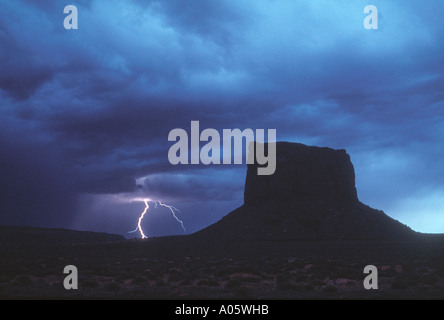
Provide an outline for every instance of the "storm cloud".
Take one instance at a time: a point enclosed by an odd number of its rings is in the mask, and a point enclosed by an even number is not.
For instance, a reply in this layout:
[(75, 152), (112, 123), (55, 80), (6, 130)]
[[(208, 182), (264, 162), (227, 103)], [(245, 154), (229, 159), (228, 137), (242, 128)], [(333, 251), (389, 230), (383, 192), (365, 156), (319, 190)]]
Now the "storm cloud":
[[(277, 129), (277, 139), (347, 149), (355, 166), (358, 194), (361, 200), (387, 213), (419, 231), (444, 233), (444, 168), (442, 164), (444, 131), (444, 26), (441, 15), (444, 5), (441, 1), (372, 1), (379, 11), (379, 30), (365, 30), (363, 9), (368, 1), (227, 1), (203, 1), (191, 4), (183, 1), (17, 1), (7, 0), (0, 3), (0, 112), (1, 187), (0, 223), (63, 227), (123, 233), (125, 228), (132, 228), (140, 208), (132, 203), (116, 204), (112, 195), (138, 195), (171, 201), (180, 208), (183, 219), (194, 231), (216, 221), (242, 203), (246, 166), (172, 166), (168, 161), (168, 132), (175, 128), (189, 129), (191, 120), (199, 120), (202, 128)], [(65, 30), (63, 8), (70, 4), (76, 5), (79, 13), (79, 30)], [(155, 235), (176, 233), (176, 229), (160, 228)]]

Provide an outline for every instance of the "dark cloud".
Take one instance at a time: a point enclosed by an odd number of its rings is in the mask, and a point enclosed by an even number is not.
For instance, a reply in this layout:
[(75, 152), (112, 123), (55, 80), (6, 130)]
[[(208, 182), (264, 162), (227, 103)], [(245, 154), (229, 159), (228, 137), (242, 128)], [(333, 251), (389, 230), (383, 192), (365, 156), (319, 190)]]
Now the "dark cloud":
[(0, 89), (4, 90), (17, 99), (28, 99), (33, 92), (40, 86), (52, 77), (52, 73), (49, 66), (40, 63), (37, 57), (25, 47), (23, 47), (16, 41), (15, 36), (7, 27), (4, 22), (0, 23), (0, 59), (2, 62), (2, 71), (0, 74)]
[(0, 159), (0, 173), (2, 180), (0, 191), (2, 198), (0, 202), (0, 208), (2, 223), (22, 225), (50, 226), (54, 227), (69, 224), (74, 214), (73, 209), (77, 195), (73, 184), (72, 171), (63, 167), (57, 154), (39, 143), (32, 143), (17, 135), (6, 137), (2, 134), (0, 141), (0, 148), (2, 155)]
[[(125, 218), (130, 226), (134, 217), (120, 218), (122, 209), (135, 210), (130, 204), (121, 205), (104, 227), (100, 223), (112, 207), (105, 195), (125, 194), (129, 197), (140, 194), (177, 202), (188, 210), (189, 223), (198, 228), (213, 221), (241, 202), (245, 167), (171, 166), (168, 161), (168, 132), (175, 128), (189, 129), (190, 121), (199, 120), (202, 128), (277, 129), (278, 139), (348, 149), (355, 164), (360, 197), (376, 207), (394, 209), (393, 215), (406, 223), (416, 223), (412, 213), (403, 214), (405, 198), (428, 204), (429, 216), (436, 218), (441, 204), (436, 201), (444, 187), (441, 160), (444, 155), (442, 146), (444, 113), (443, 36), (444, 26), (441, 22), (442, 3), (394, 0), (374, 3), (380, 12), (380, 30), (368, 31), (362, 27), (364, 1), (263, 1), (204, 1), (197, 5), (182, 1), (76, 1), (2, 1), (0, 11), (9, 13), (0, 20), (0, 119), (2, 192), (5, 196), (0, 223), (51, 225), (113, 231), (114, 222)], [(79, 30), (64, 30), (63, 6), (74, 3), (79, 8)], [(141, 189), (135, 183), (147, 177)], [(424, 190), (430, 190), (430, 200)]]
[(246, 27), (248, 18), (253, 12), (244, 9), (248, 8), (252, 10), (252, 7), (243, 6), (242, 2), (225, 1), (209, 2), (202, 2), (197, 5), (193, 5), (179, 0), (167, 1), (155, 1), (151, 2), (150, 7), (154, 12), (162, 15), (162, 17), (167, 25), (179, 30), (183, 33), (190, 33), (220, 44), (226, 46), (234, 43), (239, 40), (240, 30)]
[(237, 169), (235, 168), (215, 170), (217, 169), (201, 169), (190, 171), (183, 173), (165, 173), (149, 175), (140, 179), (139, 184), (140, 192), (153, 199), (179, 200), (184, 201), (189, 200), (214, 201), (238, 199), (243, 192), (243, 186), (239, 184), (245, 180), (245, 167)]

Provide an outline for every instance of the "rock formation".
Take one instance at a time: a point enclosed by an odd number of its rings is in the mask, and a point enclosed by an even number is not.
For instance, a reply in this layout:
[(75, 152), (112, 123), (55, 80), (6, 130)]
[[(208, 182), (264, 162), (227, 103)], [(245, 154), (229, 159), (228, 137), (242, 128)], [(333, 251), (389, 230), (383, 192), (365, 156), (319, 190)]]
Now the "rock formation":
[(218, 222), (196, 233), (196, 237), (242, 241), (259, 240), (285, 241), (303, 239), (307, 240), (342, 239), (397, 238), (415, 234), (410, 228), (391, 218), (381, 211), (373, 209), (360, 202), (357, 195), (354, 169), (346, 150), (336, 150), (329, 148), (312, 147), (296, 143), (278, 142), (276, 146), (276, 172), (272, 175), (257, 175), (257, 164), (248, 165), (244, 196), (244, 205), (230, 213)]

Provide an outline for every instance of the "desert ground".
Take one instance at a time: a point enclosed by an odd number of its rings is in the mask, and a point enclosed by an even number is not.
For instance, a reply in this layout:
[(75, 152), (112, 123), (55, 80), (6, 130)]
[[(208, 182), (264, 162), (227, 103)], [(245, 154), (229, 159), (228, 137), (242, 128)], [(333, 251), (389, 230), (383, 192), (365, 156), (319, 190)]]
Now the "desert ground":
[[(2, 299), (316, 299), (444, 299), (444, 237), (440, 235), (418, 235), (417, 239), (401, 241), (373, 240), (292, 241), (253, 243), (207, 242), (203, 244), (190, 236), (184, 236), (129, 240), (99, 236), (82, 243), (77, 239), (61, 240), (59, 244), (50, 244), (40, 238), (33, 243), (26, 241), (3, 241), (0, 247), (0, 295)], [(66, 265), (75, 265), (78, 270), (78, 290), (66, 290), (63, 285), (64, 277), (63, 270)], [(375, 265), (378, 270), (378, 290), (366, 290), (362, 283), (366, 276), (363, 272), (365, 265)]]

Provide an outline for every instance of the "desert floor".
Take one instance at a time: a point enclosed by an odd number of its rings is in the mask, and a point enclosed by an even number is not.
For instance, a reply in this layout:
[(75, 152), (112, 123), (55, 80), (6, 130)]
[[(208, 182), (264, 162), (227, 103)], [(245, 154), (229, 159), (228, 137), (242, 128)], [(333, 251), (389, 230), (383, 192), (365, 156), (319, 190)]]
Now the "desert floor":
[[(114, 241), (103, 243), (49, 245), (45, 244), (7, 245), (0, 246), (0, 297), (6, 299), (197, 299), (444, 299), (444, 242), (442, 236), (421, 236), (416, 240), (399, 242), (378, 240), (354, 241), (297, 241), (253, 243), (197, 243), (190, 237), (173, 237), (139, 240)], [(63, 270), (66, 265), (75, 265), (78, 270), (78, 290), (66, 290), (63, 285), (64, 277)], [(366, 276), (363, 272), (365, 265), (375, 265), (378, 270), (378, 290), (366, 290), (362, 284)]]

